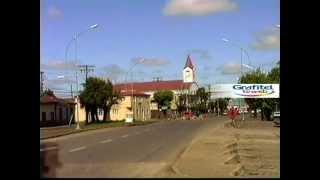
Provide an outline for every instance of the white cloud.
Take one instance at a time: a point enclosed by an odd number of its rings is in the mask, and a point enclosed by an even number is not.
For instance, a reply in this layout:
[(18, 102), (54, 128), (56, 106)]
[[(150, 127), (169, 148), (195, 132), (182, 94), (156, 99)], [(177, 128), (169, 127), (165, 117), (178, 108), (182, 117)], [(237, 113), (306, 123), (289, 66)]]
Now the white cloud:
[[(241, 70), (241, 65), (237, 63), (228, 63), (224, 65), (223, 66), (219, 68), (217, 68), (221, 70), (222, 74), (229, 75), (231, 75), (240, 74)], [(244, 64), (242, 66), (242, 71), (244, 72), (250, 70), (252, 70), (252, 67)]]
[(52, 79), (48, 79), (46, 82), (49, 84), (54, 85), (60, 85), (71, 84), (76, 83), (76, 81), (70, 78), (66, 77), (62, 78)]
[(168, 2), (163, 10), (163, 14), (169, 16), (203, 16), (216, 13), (233, 11), (237, 9), (238, 5), (234, 2), (231, 0), (172, 0)]
[(195, 54), (199, 55), (199, 59), (204, 59), (208, 60), (213, 58), (212, 57), (209, 52), (208, 50), (200, 49), (192, 49), (188, 51), (188, 53)]
[(55, 6), (51, 6), (50, 8), (49, 6), (48, 13), (49, 17), (53, 19), (60, 19), (64, 17), (62, 16), (64, 16), (62, 11), (56, 7)]
[[(132, 61), (134, 63), (138, 63), (145, 66), (154, 67), (166, 66), (166, 65), (170, 64), (170, 61), (164, 59), (152, 58), (146, 58), (141, 57), (137, 58), (133, 58)], [(142, 62), (140, 61), (143, 60)]]
[(63, 61), (52, 61), (46, 64), (44, 63), (41, 63), (40, 68), (46, 70), (73, 70), (77, 68), (77, 65), (75, 61), (67, 62), (67, 63)]
[(273, 30), (270, 30), (259, 33), (256, 39), (256, 42), (253, 43), (252, 47), (257, 50), (262, 51), (279, 50), (280, 48), (280, 32), (281, 31), (272, 29)]
[(207, 65), (205, 67), (204, 65), (202, 69), (204, 70), (202, 71), (208, 72), (212, 70), (212, 67), (211, 67)]
[(119, 78), (125, 75), (126, 71), (119, 66), (115, 64), (111, 64), (111, 65), (106, 66), (100, 69), (102, 69), (103, 76), (109, 79), (110, 79), (115, 82), (119, 80)]

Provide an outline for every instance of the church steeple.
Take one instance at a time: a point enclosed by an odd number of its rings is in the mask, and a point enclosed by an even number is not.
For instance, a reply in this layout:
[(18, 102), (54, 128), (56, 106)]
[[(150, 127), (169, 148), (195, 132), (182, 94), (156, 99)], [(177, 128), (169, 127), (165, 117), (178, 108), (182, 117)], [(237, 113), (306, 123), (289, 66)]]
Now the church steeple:
[(195, 67), (192, 62), (190, 55), (188, 55), (185, 65), (184, 69), (183, 70), (183, 81), (186, 83), (195, 82)]
[(188, 67), (190, 67), (192, 70), (194, 67), (192, 61), (191, 62), (190, 53), (187, 58), (187, 59), (184, 69)]

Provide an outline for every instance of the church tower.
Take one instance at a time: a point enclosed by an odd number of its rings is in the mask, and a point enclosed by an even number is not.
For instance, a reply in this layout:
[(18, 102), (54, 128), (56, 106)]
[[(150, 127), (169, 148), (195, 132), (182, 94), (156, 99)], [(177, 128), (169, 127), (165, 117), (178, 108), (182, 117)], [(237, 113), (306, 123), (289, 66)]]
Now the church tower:
[(183, 82), (186, 83), (190, 83), (195, 82), (195, 68), (191, 60), (190, 55), (188, 55), (187, 60), (185, 66), (183, 70)]

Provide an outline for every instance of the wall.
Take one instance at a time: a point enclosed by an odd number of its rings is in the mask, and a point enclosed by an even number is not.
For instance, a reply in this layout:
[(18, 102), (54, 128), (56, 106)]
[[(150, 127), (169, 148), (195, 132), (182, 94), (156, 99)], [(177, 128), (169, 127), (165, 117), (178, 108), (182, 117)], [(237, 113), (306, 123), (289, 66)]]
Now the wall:
[(134, 115), (133, 116), (135, 120), (141, 121), (145, 121), (151, 119), (150, 101), (151, 101), (149, 97), (137, 96), (135, 97), (133, 97), (133, 111)]
[[(40, 121), (42, 121), (42, 112), (46, 112), (46, 120), (49, 121), (51, 120), (51, 116), (50, 113), (52, 112), (54, 113), (55, 111), (56, 115), (55, 120), (58, 121), (68, 121), (70, 120), (68, 116), (69, 113), (69, 117), (70, 115), (70, 110), (69, 106), (62, 104), (57, 104), (56, 107), (56, 113), (54, 108), (55, 107), (54, 103), (50, 104), (40, 104)], [(59, 108), (63, 109), (62, 110), (62, 119), (60, 119)], [(68, 115), (67, 112), (67, 108), (69, 110)]]
[(47, 122), (49, 120), (51, 120), (50, 112), (54, 112), (54, 104), (40, 104), (40, 121), (44, 121), (42, 119), (42, 112), (46, 112), (46, 118)]
[(131, 107), (131, 97), (129, 96), (125, 96), (120, 102), (119, 100), (119, 104), (116, 104), (111, 107), (110, 114), (110, 119), (114, 121), (127, 119), (126, 118), (128, 113), (130, 113), (130, 109), (129, 111), (128, 107)]
[[(77, 103), (75, 106), (74, 115), (75, 113), (75, 121), (77, 122), (79, 119), (79, 122), (85, 122), (86, 116), (85, 108), (83, 106), (82, 109), (80, 103), (76, 101)], [(78, 107), (78, 111), (77, 113), (77, 109)], [(79, 114), (79, 118), (78, 120), (78, 116)]]
[[(150, 101), (149, 97), (134, 96), (133, 99), (130, 98), (133, 98), (129, 96), (125, 96), (125, 98), (117, 104), (112, 106), (110, 113), (111, 120), (123, 120), (127, 118), (128, 114), (133, 114), (134, 119), (137, 120), (141, 120), (143, 121), (148, 120), (151, 118), (150, 105)], [(132, 100), (133, 100), (133, 107), (132, 111), (129, 109), (127, 109), (131, 107)]]

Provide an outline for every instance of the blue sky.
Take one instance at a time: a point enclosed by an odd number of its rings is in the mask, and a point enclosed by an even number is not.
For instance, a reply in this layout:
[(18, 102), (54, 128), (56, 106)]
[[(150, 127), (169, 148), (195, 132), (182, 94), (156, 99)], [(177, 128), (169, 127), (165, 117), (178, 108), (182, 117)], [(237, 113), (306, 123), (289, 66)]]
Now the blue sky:
[[(155, 76), (160, 76), (164, 79), (182, 79), (182, 69), (189, 52), (197, 69), (197, 77), (200, 84), (223, 83), (234, 82), (238, 75), (237, 71), (240, 63), (240, 49), (233, 46), (231, 42), (238, 44), (247, 50), (250, 57), (250, 63), (244, 56), (243, 63), (258, 66), (264, 64), (264, 68), (270, 68), (273, 62), (280, 59), (280, 32), (276, 27), (280, 22), (280, 0), (183, 0), (93, 0), (42, 0), (41, 13), (41, 63), (46, 74), (47, 86), (66, 88), (69, 84), (55, 78), (59, 75), (69, 74), (63, 70), (65, 62), (65, 50), (68, 43), (76, 33), (84, 30), (91, 25), (99, 24), (98, 28), (88, 32), (79, 38), (78, 45), (78, 63), (96, 65), (95, 71), (92, 75), (105, 76), (111, 76), (118, 82), (123, 81), (125, 73), (132, 64), (132, 59), (142, 57), (149, 60), (150, 64), (141, 64), (136, 66), (133, 71), (135, 81), (144, 81), (151, 80)], [(70, 46), (68, 62), (74, 62), (74, 46)], [(230, 43), (222, 42), (222, 38), (230, 39)]]

